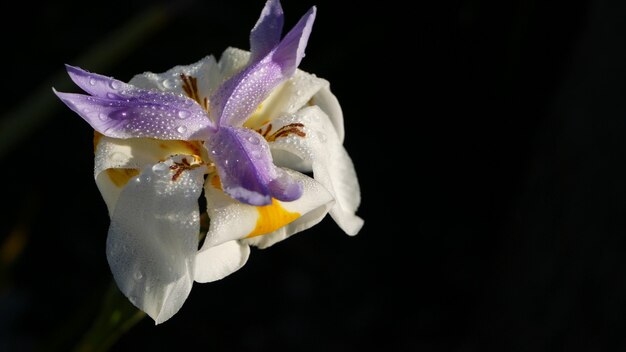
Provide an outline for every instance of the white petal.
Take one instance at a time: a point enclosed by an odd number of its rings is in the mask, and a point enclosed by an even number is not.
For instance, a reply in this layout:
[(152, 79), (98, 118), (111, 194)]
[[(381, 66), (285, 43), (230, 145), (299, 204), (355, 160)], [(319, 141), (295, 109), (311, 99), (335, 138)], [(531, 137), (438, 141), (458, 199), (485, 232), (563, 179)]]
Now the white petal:
[(195, 276), (195, 281), (203, 283), (219, 280), (235, 272), (245, 264), (249, 256), (250, 252), (249, 246), (238, 241), (233, 240), (203, 250), (198, 252), (196, 257)]
[(329, 213), (339, 226), (349, 235), (354, 235), (358, 233), (364, 221), (355, 214), (360, 202), (360, 190), (355, 170), (352, 161), (344, 148), (330, 119), (319, 107), (313, 106), (301, 110), (294, 115), (286, 116), (272, 121), (273, 130), (294, 123), (304, 123), (306, 136), (302, 137), (294, 135), (279, 138), (270, 143), (275, 164), (290, 168), (303, 167), (302, 163), (293, 163), (299, 159), (310, 163), (315, 179), (328, 189), (337, 201)]
[(156, 73), (148, 72), (137, 75), (131, 79), (129, 83), (140, 88), (157, 90), (186, 95), (183, 89), (183, 81), (180, 74), (193, 77), (197, 79), (198, 92), (200, 99), (208, 98), (215, 89), (222, 83), (222, 79), (219, 68), (213, 56), (208, 56), (193, 64), (177, 66), (163, 73)]
[(339, 103), (336, 97), (330, 90), (328, 85), (322, 88), (311, 98), (311, 105), (316, 105), (327, 114), (336, 130), (340, 143), (344, 142), (345, 133), (344, 128), (343, 113)]
[(131, 177), (135, 176), (145, 167), (162, 161), (173, 155), (203, 155), (204, 151), (199, 142), (177, 141), (167, 141), (151, 139), (116, 139), (97, 134), (94, 140), (95, 148), (95, 159), (94, 176), (98, 187), (109, 210), (109, 215), (113, 212), (121, 191)]
[(300, 70), (297, 70), (291, 78), (274, 89), (268, 98), (264, 101), (250, 118), (246, 121), (245, 126), (253, 129), (257, 129), (274, 118), (278, 117), (286, 113), (293, 113), (306, 106), (315, 95), (322, 89), (328, 89), (329, 83), (325, 80)]
[(221, 56), (218, 64), (223, 80), (225, 80), (229, 78), (233, 75), (238, 72), (246, 66), (248, 62), (251, 54), (247, 51), (231, 47), (229, 47), (223, 52)]
[(193, 283), (195, 260), (198, 245), (199, 223), (198, 201), (204, 180), (202, 167), (181, 172), (176, 181), (171, 180), (173, 171), (168, 168), (174, 163), (171, 159), (152, 167), (148, 166), (122, 190), (118, 203), (112, 215), (107, 241), (107, 258), (117, 285), (133, 304), (153, 318), (157, 324), (168, 319), (179, 310), (189, 294)]
[(258, 207), (238, 202), (225, 194), (219, 187), (219, 183), (213, 175), (209, 177), (205, 186), (205, 193), (207, 200), (207, 212), (211, 220), (210, 227), (201, 252), (222, 243), (245, 238), (244, 242), (264, 248), (317, 224), (326, 214), (332, 205), (333, 199), (329, 192), (316, 181), (306, 176), (290, 170), (285, 170), (303, 185), (303, 195), (298, 200), (291, 202), (282, 202), (274, 200), (272, 205)]

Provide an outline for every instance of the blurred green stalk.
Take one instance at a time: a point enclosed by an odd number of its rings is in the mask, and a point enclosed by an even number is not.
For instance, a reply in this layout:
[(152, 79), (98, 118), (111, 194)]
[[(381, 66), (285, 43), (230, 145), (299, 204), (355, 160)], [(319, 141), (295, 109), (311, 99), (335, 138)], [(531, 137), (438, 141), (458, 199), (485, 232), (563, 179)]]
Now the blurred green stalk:
[(104, 297), (102, 306), (99, 314), (91, 327), (86, 333), (76, 347), (74, 352), (103, 352), (108, 350), (123, 334), (129, 330), (145, 317), (146, 314), (132, 305), (129, 301), (119, 290), (113, 281), (109, 287)]
[[(64, 69), (60, 70), (41, 83), (23, 102), (13, 109), (0, 116), (0, 159), (11, 152), (18, 144), (45, 125), (56, 109), (62, 107), (50, 89), (53, 85), (60, 91), (71, 90), (71, 84)], [(169, 8), (164, 5), (156, 5), (137, 15), (73, 61), (77, 66), (88, 67), (94, 71), (105, 71), (116, 64), (149, 36), (166, 25), (177, 12), (176, 9)], [(102, 304), (97, 316), (90, 327), (74, 347), (76, 352), (90, 352), (107, 351), (125, 333), (145, 317), (145, 313), (134, 307), (112, 282), (102, 298)], [(72, 322), (59, 327), (48, 345), (54, 350), (68, 342), (80, 327), (77, 323), (84, 323), (90, 317), (76, 311), (76, 316), (68, 321)]]
[[(0, 116), (0, 158), (4, 157), (17, 145), (37, 129), (43, 127), (45, 123), (52, 115), (55, 110), (61, 106), (51, 90), (53, 84), (58, 90), (63, 91), (70, 89), (71, 85), (66, 73), (61, 69), (46, 80), (40, 85), (16, 107)], [(157, 5), (143, 12), (132, 18), (124, 25), (113, 32), (74, 61), (75, 65), (83, 67), (89, 67), (91, 71), (100, 72), (105, 71), (120, 61), (123, 56), (127, 54), (148, 36), (164, 26), (175, 12), (163, 5)]]

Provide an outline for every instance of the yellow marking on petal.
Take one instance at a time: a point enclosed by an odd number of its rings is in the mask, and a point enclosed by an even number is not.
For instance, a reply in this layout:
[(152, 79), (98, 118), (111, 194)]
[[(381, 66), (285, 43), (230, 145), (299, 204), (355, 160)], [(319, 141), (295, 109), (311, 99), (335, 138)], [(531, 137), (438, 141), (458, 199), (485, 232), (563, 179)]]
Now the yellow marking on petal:
[(254, 130), (258, 128), (259, 126), (263, 126), (264, 125), (270, 121), (270, 119), (265, 116), (262, 115), (264, 115), (263, 106), (264, 108), (264, 103), (262, 102), (257, 108), (254, 113), (252, 113), (250, 117), (243, 123), (244, 127), (249, 128)]
[(105, 169), (107, 175), (113, 184), (119, 188), (120, 188), (127, 184), (129, 180), (133, 177), (138, 175), (139, 171), (135, 169)]
[(296, 212), (291, 212), (282, 207), (281, 203), (274, 199), (272, 199), (272, 204), (264, 206), (257, 206), (258, 216), (256, 226), (252, 232), (246, 236), (248, 238), (266, 234), (274, 231), (292, 222), (302, 215)]
[(220, 179), (218, 175), (213, 175), (210, 181), (212, 186), (217, 189), (222, 190), (221, 183)]
[(96, 151), (97, 146), (99, 143), (103, 135), (100, 133), (94, 130), (94, 136), (93, 140), (94, 152)]
[(172, 141), (161, 141), (158, 146), (162, 149), (173, 155), (174, 154), (182, 154), (201, 155), (201, 142), (195, 141), (170, 140)]

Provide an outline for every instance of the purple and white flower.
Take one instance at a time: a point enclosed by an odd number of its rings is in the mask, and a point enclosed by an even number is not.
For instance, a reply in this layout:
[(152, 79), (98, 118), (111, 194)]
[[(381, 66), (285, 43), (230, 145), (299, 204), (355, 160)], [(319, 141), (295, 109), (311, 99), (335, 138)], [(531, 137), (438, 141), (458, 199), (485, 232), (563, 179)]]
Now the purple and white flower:
[[(252, 246), (264, 248), (318, 223), (328, 212), (348, 235), (357, 235), (364, 221), (355, 215), (360, 200), (360, 190), (352, 162), (342, 144), (344, 136), (342, 111), (326, 80), (296, 69), (302, 59), (316, 14), (313, 6), (282, 40), (283, 12), (278, 0), (268, 0), (250, 36), (251, 52), (230, 48), (225, 50), (218, 63), (212, 55), (188, 66), (177, 66), (162, 74), (146, 73), (138, 75), (127, 83), (67, 65), (67, 71), (73, 81), (88, 94), (54, 93), (95, 129), (95, 179), (109, 210), (111, 221), (107, 241), (107, 258), (118, 287), (132, 303), (152, 317), (157, 324), (167, 320), (181, 308), (195, 282), (209, 282), (223, 278), (245, 265)], [(200, 249), (200, 199), (203, 189), (210, 223)]]

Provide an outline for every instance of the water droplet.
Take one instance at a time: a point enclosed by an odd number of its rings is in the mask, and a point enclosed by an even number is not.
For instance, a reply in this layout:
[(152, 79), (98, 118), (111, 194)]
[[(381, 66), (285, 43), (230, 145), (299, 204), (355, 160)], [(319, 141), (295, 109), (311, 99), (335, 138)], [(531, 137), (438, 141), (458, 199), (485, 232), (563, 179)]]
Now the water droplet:
[(177, 128), (177, 132), (182, 134), (186, 132), (187, 131), (187, 127), (185, 126), (180, 126)]
[(109, 83), (109, 85), (110, 87), (115, 90), (119, 89), (121, 85), (120, 82), (113, 80)]
[(89, 83), (91, 86), (95, 86), (97, 82), (95, 78), (91, 78), (89, 79)]
[(99, 113), (98, 116), (98, 118), (102, 121), (106, 121), (108, 117), (107, 115), (103, 113)]
[(302, 95), (302, 91), (298, 89), (299, 90), (295, 90), (297, 91), (295, 92), (297, 96), (298, 96)]
[(248, 142), (249, 142), (254, 145), (258, 145), (260, 142), (259, 138), (256, 136), (250, 136), (247, 138)]
[(260, 152), (256, 151), (253, 151), (251, 154), (253, 158), (260, 159), (261, 159), (262, 156)]
[(174, 87), (175, 83), (170, 79), (165, 79), (162, 83), (163, 87), (168, 88), (168, 89)]
[(153, 166), (152, 169), (154, 173), (162, 175), (167, 173), (169, 172), (169, 168), (166, 164), (162, 163), (158, 163)]
[(112, 99), (116, 99), (118, 96), (116, 94), (112, 93), (107, 93), (107, 98)]
[(185, 110), (181, 110), (177, 112), (179, 113), (177, 114), (180, 119), (184, 119), (188, 118), (191, 114), (191, 113)]
[(141, 280), (143, 278), (143, 274), (139, 271), (136, 271), (134, 274), (135, 281), (136, 280)]
[(224, 161), (224, 165), (227, 166), (229, 165), (229, 160), (227, 159), (225, 160)]
[(115, 120), (123, 120), (127, 118), (128, 114), (126, 111), (122, 110), (116, 110), (118, 111), (111, 112), (109, 115), (109, 117)]
[(219, 155), (222, 153), (217, 149), (212, 149), (211, 152), (212, 155)]
[(127, 159), (126, 155), (120, 152), (114, 152), (110, 155), (110, 159), (113, 165), (125, 163), (128, 158)]
[(319, 132), (318, 131), (317, 136), (322, 143), (323, 141), (323, 143), (327, 141), (327, 137), (325, 133), (321, 132)]

